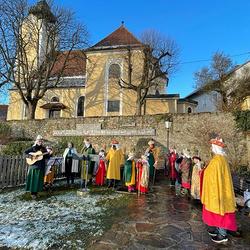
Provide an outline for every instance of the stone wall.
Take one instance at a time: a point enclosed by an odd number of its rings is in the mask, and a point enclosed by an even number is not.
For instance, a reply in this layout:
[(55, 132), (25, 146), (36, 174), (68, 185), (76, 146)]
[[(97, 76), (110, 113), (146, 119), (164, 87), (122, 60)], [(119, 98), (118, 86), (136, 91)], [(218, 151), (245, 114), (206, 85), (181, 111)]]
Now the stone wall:
[(250, 160), (247, 151), (247, 142), (246, 135), (236, 130), (233, 116), (229, 113), (197, 113), (195, 114), (174, 114), (121, 117), (101, 117), (70, 119), (50, 119), (30, 121), (11, 121), (7, 122), (12, 126), (12, 134), (19, 137), (24, 137), (35, 138), (37, 134), (41, 134), (45, 138), (52, 141), (60, 141), (62, 136), (75, 136), (84, 138), (88, 137), (97, 148), (97, 150), (105, 145), (108, 147), (112, 138), (116, 138), (127, 152), (134, 149), (138, 154), (143, 153), (147, 145), (148, 139), (153, 138), (157, 141), (157, 145), (162, 147), (162, 152), (166, 152), (167, 140), (167, 130), (165, 127), (165, 121), (170, 118), (173, 121), (171, 129), (169, 131), (169, 145), (174, 147), (179, 151), (185, 148), (189, 148), (193, 154), (199, 154), (205, 160), (210, 159), (210, 146), (208, 142), (212, 131), (221, 134), (227, 144), (227, 148), (229, 159), (233, 166), (237, 166), (240, 164), (245, 165), (249, 164)]

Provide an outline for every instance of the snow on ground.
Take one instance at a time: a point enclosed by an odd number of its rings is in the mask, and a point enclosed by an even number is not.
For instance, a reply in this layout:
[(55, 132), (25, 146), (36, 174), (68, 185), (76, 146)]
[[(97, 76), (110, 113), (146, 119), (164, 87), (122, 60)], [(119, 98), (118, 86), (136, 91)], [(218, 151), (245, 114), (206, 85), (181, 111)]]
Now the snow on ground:
[(84, 196), (77, 196), (75, 191), (68, 192), (57, 196), (52, 196), (46, 200), (34, 201), (28, 201), (19, 199), (24, 193), (23, 189), (10, 192), (0, 193), (0, 247), (22, 248), (31, 249), (46, 249), (57, 246), (61, 249), (67, 249), (71, 248), (78, 249), (83, 249), (88, 240), (98, 235), (102, 235), (105, 226), (102, 220), (107, 212), (107, 207), (100, 205), (101, 202), (105, 202), (117, 198), (119, 199), (122, 195), (114, 193), (112, 194), (96, 194), (94, 195), (88, 194)]

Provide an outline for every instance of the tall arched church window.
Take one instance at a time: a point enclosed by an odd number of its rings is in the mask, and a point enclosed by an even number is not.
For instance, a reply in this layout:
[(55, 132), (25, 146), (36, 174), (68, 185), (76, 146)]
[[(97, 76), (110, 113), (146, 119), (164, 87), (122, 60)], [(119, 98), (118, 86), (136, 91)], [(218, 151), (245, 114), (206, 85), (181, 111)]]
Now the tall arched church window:
[(109, 68), (109, 79), (119, 79), (121, 76), (121, 70), (120, 65), (116, 64), (111, 64)]
[(77, 105), (77, 116), (84, 116), (84, 104), (85, 98), (86, 97), (83, 96), (79, 97)]
[(107, 112), (119, 112), (120, 110), (120, 87), (118, 83), (119, 80), (121, 76), (121, 68), (119, 64), (111, 64), (109, 68), (108, 83), (108, 93), (107, 108)]

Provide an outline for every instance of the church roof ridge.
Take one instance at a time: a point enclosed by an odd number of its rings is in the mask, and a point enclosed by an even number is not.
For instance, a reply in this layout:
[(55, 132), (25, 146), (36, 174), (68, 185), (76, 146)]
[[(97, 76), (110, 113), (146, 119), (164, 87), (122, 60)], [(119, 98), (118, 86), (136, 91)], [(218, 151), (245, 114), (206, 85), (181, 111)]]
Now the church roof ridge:
[(123, 22), (121, 23), (123, 24), (114, 31), (97, 43), (90, 48), (91, 49), (92, 49), (113, 48), (125, 46), (141, 46), (143, 45), (141, 41), (134, 36), (125, 26)]

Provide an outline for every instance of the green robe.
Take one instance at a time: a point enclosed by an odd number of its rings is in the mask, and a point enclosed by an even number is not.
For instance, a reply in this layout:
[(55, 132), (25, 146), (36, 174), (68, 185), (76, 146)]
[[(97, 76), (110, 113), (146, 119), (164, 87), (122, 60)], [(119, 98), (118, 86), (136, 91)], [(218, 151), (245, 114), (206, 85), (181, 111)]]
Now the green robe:
[[(81, 152), (83, 155), (87, 156), (91, 154), (95, 154), (95, 151), (91, 144), (90, 147), (84, 147)], [(88, 174), (87, 178), (89, 181), (92, 177), (94, 169), (95, 163), (94, 161), (90, 161), (88, 167)], [(84, 160), (82, 164), (81, 177), (82, 180), (86, 179), (86, 165), (87, 161)]]
[(124, 168), (123, 178), (125, 182), (129, 182), (131, 181), (132, 173), (132, 162), (131, 160), (127, 160), (125, 163)]

